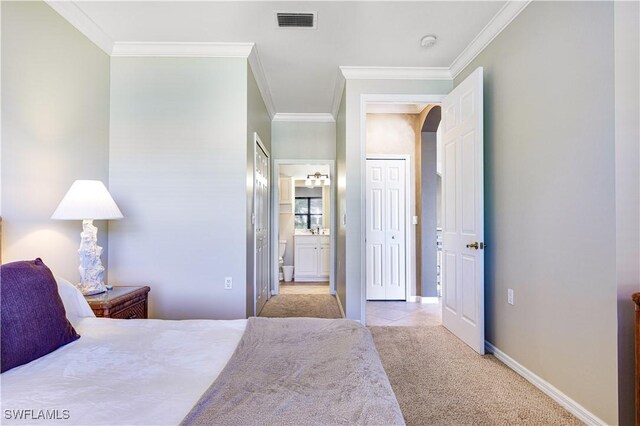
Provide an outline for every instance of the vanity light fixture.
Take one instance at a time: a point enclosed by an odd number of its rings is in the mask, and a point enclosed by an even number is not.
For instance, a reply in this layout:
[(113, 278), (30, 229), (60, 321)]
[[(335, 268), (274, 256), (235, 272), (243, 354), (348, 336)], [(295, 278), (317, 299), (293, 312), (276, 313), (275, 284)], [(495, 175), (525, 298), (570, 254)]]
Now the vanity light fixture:
[(309, 188), (313, 188), (317, 186), (322, 186), (324, 180), (324, 185), (330, 185), (329, 175), (320, 173), (321, 172), (316, 172), (313, 174), (308, 174), (305, 182), (305, 186)]

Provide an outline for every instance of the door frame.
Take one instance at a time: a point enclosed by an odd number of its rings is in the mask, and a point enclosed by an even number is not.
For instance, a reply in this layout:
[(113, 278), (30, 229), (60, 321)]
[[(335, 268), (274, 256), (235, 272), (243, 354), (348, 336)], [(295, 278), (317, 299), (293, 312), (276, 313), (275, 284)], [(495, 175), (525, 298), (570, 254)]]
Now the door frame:
[[(277, 178), (271, 180), (271, 207), (272, 233), (270, 237), (271, 245), (271, 263), (272, 267), (271, 282), (271, 295), (279, 295), (279, 286), (278, 269), (274, 265), (278, 265), (279, 223), (279, 191), (278, 189), (280, 165), (329, 165), (329, 177), (331, 182), (330, 191), (330, 208), (331, 212), (330, 221), (330, 232), (329, 236), (330, 246), (330, 272), (329, 276), (330, 288), (330, 294), (336, 295), (335, 264), (336, 220), (336, 190), (337, 180), (335, 172), (335, 160), (307, 159), (275, 159), (273, 162), (273, 175)], [(296, 248), (292, 247), (287, 250), (293, 250)]]
[[(361, 170), (364, 171), (366, 167), (366, 105), (370, 102), (386, 102), (409, 103), (428, 103), (440, 105), (447, 95), (442, 94), (360, 94), (360, 154)], [(360, 305), (360, 322), (366, 325), (366, 280), (361, 278)], [(366, 243), (362, 237), (361, 246), (361, 254), (360, 259), (361, 277), (365, 277), (366, 271)], [(361, 203), (360, 222), (360, 229), (361, 235), (366, 235), (366, 210), (365, 203)], [(366, 194), (366, 173), (362, 172), (360, 178), (360, 197), (363, 201)]]
[[(253, 157), (253, 162), (252, 173), (253, 177), (252, 184), (252, 211), (251, 216), (253, 240), (253, 307), (254, 315), (258, 316), (257, 307), (257, 300), (258, 296), (256, 266), (257, 262), (256, 255), (257, 242), (256, 225), (256, 188), (255, 184), (256, 174), (256, 166), (255, 161), (258, 145), (267, 157), (267, 188), (271, 193), (272, 180), (271, 175), (272, 170), (271, 163), (271, 156), (269, 151), (261, 140), (257, 132), (254, 132)], [(267, 242), (267, 249), (272, 252), (269, 242), (271, 240), (272, 208), (270, 204), (267, 209)], [(272, 265), (269, 265), (267, 276), (269, 280), (268, 286), (270, 290), (272, 285), (271, 281), (272, 275), (271, 273)], [(268, 193), (267, 202), (272, 205), (272, 198)], [(267, 301), (271, 296), (270, 291), (267, 291)], [(271, 253), (267, 253), (267, 259), (271, 258)]]
[[(365, 171), (366, 169), (366, 160), (405, 160), (405, 174), (404, 178), (405, 182), (405, 229), (404, 233), (405, 245), (405, 301), (409, 301), (411, 297), (411, 289), (413, 274), (412, 275), (413, 260), (415, 257), (415, 245), (412, 244), (412, 227), (415, 226), (412, 222), (412, 216), (410, 209), (411, 201), (413, 198), (411, 192), (411, 156), (407, 154), (368, 154), (365, 159)], [(363, 275), (365, 286), (365, 304), (366, 302), (366, 275)], [(365, 198), (367, 193), (366, 188), (366, 171), (365, 174)], [(365, 224), (365, 251), (366, 249), (366, 222)], [(365, 258), (365, 267), (366, 265), (366, 256)], [(362, 218), (366, 221), (366, 217)]]

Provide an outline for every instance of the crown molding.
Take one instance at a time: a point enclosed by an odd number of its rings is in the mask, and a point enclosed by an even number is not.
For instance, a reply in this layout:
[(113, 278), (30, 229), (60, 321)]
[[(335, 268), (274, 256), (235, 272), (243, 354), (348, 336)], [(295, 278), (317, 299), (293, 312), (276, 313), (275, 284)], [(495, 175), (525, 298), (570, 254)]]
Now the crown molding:
[(276, 114), (273, 99), (254, 43), (192, 43), (170, 42), (163, 43), (145, 42), (114, 42), (107, 33), (88, 16), (74, 1), (52, 0), (44, 0), (47, 4), (107, 54), (116, 57), (142, 57), (146, 56), (165, 57), (208, 57), (247, 58), (270, 116), (273, 120), (282, 121), (334, 121), (337, 116), (344, 88), (347, 79), (394, 80), (398, 79), (419, 80), (451, 80), (466, 68), (480, 52), (486, 48), (493, 39), (505, 29), (517, 15), (528, 6), (531, 0), (509, 0), (505, 4), (484, 28), (452, 63), (450, 67), (376, 67), (340, 66), (335, 86), (331, 113), (313, 114)]
[(358, 80), (362, 79), (369, 80), (400, 80), (404, 79), (419, 80), (449, 80), (453, 78), (448, 67), (371, 67), (349, 66), (340, 66), (340, 70), (345, 79), (354, 79)]
[(345, 88), (346, 80), (342, 72), (340, 70), (337, 74), (334, 90), (331, 114), (334, 118), (334, 120), (337, 120), (339, 109), (341, 103), (343, 92)]
[(59, 1), (45, 0), (46, 4), (54, 10), (89, 39), (93, 43), (110, 56), (114, 46), (114, 42), (101, 27), (96, 24), (85, 12), (72, 1)]
[(498, 35), (510, 24), (512, 20), (522, 12), (529, 4), (532, 0), (508, 0), (505, 4), (484, 28), (480, 32), (452, 63), (449, 68), (451, 76), (453, 79), (468, 66), (489, 44)]
[(115, 42), (113, 48), (111, 55), (115, 57), (143, 57), (147, 56), (156, 57), (214, 57), (237, 58), (248, 58), (254, 47), (254, 43), (226, 43), (194, 42)]
[(256, 46), (254, 45), (248, 57), (248, 62), (253, 74), (271, 120), (275, 119), (276, 113), (275, 107), (267, 79), (260, 61)]
[(335, 119), (333, 115), (329, 113), (278, 113), (274, 115), (273, 120), (275, 122), (335, 122)]

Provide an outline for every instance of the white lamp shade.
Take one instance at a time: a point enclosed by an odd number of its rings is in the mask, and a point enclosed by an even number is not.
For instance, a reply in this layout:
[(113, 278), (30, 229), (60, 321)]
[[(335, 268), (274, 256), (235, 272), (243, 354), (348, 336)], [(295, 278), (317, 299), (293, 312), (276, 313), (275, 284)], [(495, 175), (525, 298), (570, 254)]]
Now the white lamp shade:
[(61, 220), (100, 220), (121, 219), (123, 216), (104, 184), (100, 181), (90, 180), (76, 180), (72, 185), (56, 209), (51, 218)]

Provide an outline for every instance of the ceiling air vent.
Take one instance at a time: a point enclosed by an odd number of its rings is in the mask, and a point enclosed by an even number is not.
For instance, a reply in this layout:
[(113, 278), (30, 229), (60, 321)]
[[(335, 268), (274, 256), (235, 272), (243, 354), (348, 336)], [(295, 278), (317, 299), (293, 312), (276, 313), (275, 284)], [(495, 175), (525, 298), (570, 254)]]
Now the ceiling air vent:
[(278, 12), (276, 13), (278, 28), (299, 29), (313, 29), (317, 28), (317, 12), (306, 12), (302, 13), (292, 12)]

